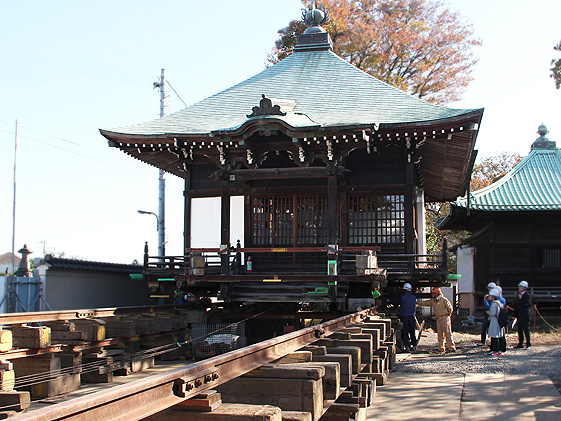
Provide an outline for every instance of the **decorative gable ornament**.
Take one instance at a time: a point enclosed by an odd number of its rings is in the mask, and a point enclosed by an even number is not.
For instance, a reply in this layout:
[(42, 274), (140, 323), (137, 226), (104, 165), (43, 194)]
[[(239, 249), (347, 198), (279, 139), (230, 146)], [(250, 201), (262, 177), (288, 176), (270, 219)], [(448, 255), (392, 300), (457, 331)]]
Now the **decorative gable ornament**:
[(273, 107), (272, 101), (268, 98), (266, 98), (265, 94), (262, 94), (262, 98), (260, 101), (260, 105), (252, 108), (252, 114), (246, 116), (249, 118), (260, 116), (273, 115), (285, 116), (287, 114), (281, 111), (279, 105), (274, 105)]

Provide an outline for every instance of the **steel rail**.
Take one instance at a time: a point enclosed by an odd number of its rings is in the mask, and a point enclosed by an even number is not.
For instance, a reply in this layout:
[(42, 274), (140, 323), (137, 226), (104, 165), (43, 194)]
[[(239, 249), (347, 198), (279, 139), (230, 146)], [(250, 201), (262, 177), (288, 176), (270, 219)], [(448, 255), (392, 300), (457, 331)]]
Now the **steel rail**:
[(12, 313), (8, 313), (0, 314), (0, 325), (13, 325), (40, 322), (44, 322), (93, 318), (113, 317), (128, 314), (153, 313), (158, 312), (166, 312), (185, 307), (170, 305), (163, 305), (161, 306), (138, 306), (90, 309), (83, 309), (55, 311), (34, 312)]
[(164, 410), (187, 399), (235, 378), (312, 343), (341, 329), (357, 323), (375, 312), (372, 308), (361, 312), (346, 316), (294, 332), (196, 363), (145, 378), (45, 408), (12, 417), (13, 421), (27, 420), (36, 421), (64, 420), (69, 421), (120, 421), (139, 420)]

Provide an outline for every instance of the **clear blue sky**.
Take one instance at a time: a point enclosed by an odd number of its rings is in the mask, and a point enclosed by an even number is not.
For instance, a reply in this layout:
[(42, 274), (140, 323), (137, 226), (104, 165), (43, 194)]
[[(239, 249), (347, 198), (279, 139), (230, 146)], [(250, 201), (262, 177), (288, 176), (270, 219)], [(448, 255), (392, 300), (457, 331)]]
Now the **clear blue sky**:
[[(156, 219), (150, 215), (138, 215), (137, 209), (157, 212), (158, 171), (109, 147), (97, 130), (152, 120), (159, 116), (159, 92), (151, 88), (164, 67), (170, 84), (189, 105), (260, 72), (277, 36), (277, 30), (301, 15), (301, 0), (226, 1), (198, 2), (190, 0), (136, 1), (32, 1), (0, 2), (0, 154), (1, 205), (0, 210), (0, 254), (11, 251), (14, 153), (14, 121), (18, 119), (16, 251), (26, 242), (38, 258), (44, 250), (92, 260), (129, 263), (142, 257), (144, 241), (149, 241), (152, 252), (156, 252)], [(477, 53), (480, 58), (474, 81), (461, 102), (448, 105), (459, 108), (486, 108), (476, 147), (481, 157), (505, 150), (527, 154), (542, 121), (550, 130), (549, 138), (561, 144), (561, 94), (549, 77), (550, 60), (559, 56), (552, 47), (561, 40), (560, 1), (455, 0), (447, 3), (474, 24), (476, 35), (484, 41)], [(166, 219), (167, 253), (182, 255), (182, 180), (167, 175)], [(218, 221), (212, 221), (217, 209), (198, 202), (196, 207), (212, 217), (194, 227), (194, 245), (219, 246)], [(184, 106), (170, 88), (167, 113), (178, 111)], [(233, 233), (234, 241), (241, 233), (239, 226)]]

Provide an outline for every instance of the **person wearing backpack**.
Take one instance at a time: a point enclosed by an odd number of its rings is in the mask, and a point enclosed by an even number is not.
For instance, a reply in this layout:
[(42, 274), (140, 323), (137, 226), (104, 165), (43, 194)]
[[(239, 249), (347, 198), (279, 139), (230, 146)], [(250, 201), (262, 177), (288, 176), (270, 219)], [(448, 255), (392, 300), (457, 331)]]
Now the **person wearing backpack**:
[(529, 348), (531, 345), (529, 325), (530, 321), (530, 295), (527, 291), (528, 287), (528, 283), (525, 281), (521, 281), (518, 285), (519, 289), (519, 293), (516, 300), (514, 310), (515, 316), (517, 319), (519, 343), (515, 348), (523, 348), (524, 335), (526, 338), (526, 348)]
[[(488, 355), (496, 356), (500, 356), (502, 352), (506, 351), (505, 327), (501, 327), (500, 319), (503, 319), (503, 325), (505, 324), (504, 319), (506, 315), (506, 310), (499, 298), (501, 294), (497, 288), (493, 288), (489, 293), (489, 295), (492, 299), (489, 312), (489, 329), (488, 333), (491, 340), (491, 347)], [(504, 316), (501, 318), (500, 314), (502, 310)]]

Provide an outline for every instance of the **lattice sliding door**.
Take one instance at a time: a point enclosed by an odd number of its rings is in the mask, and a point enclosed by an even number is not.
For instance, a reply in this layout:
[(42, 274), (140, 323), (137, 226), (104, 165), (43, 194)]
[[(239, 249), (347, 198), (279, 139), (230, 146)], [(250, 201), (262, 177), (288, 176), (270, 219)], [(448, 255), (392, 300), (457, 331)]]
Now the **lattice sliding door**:
[(353, 194), (348, 196), (348, 223), (349, 245), (365, 245), (388, 244), (399, 245), (405, 243), (405, 226), (404, 195), (393, 195)]
[(252, 205), (251, 210), (252, 246), (274, 247), (323, 246), (327, 245), (327, 197), (318, 195), (273, 195), (269, 196), (254, 196), (251, 200)]

